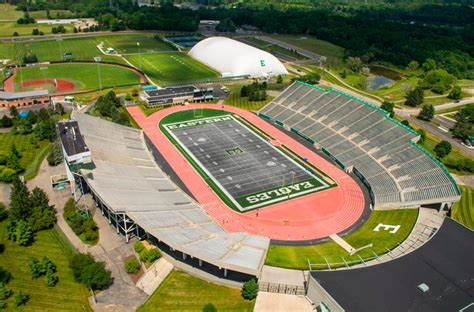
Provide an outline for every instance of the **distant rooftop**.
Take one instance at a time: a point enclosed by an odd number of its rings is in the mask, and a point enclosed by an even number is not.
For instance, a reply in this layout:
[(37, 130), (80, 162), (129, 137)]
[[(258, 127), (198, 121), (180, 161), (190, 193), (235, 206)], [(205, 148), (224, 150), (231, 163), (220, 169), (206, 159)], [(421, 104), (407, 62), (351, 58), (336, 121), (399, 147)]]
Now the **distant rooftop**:
[(66, 122), (62, 122), (58, 123), (58, 127), (59, 131), (60, 139), (65, 150), (67, 155), (70, 156), (79, 154), (90, 151), (86, 144), (81, 134), (77, 121), (68, 121)]
[(49, 91), (47, 90), (34, 90), (36, 91), (16, 92), (8, 92), (0, 91), (0, 99), (10, 100), (13, 99), (18, 99), (30, 97), (41, 96), (45, 96), (49, 95)]
[(310, 273), (330, 295), (347, 311), (458, 311), (474, 302), (474, 233), (447, 217), (443, 225), (436, 235), (422, 247), (398, 259), (385, 263), (357, 269), (319, 272), (315, 271)]

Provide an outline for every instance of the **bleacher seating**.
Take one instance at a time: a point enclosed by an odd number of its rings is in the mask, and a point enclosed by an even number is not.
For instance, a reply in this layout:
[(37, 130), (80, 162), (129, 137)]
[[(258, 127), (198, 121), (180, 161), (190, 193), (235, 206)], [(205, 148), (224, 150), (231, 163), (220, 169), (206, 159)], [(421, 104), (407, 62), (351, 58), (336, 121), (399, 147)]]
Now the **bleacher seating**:
[(404, 128), (387, 117), (385, 112), (337, 91), (328, 91), (299, 82), (295, 82), (280, 95), (262, 109), (259, 113), (298, 131), (329, 152), (347, 168), (354, 167), (368, 182), (373, 194), (374, 206), (406, 206), (430, 203), (451, 202), (459, 199), (459, 191), (449, 174), (412, 142), (417, 138), (417, 134)]

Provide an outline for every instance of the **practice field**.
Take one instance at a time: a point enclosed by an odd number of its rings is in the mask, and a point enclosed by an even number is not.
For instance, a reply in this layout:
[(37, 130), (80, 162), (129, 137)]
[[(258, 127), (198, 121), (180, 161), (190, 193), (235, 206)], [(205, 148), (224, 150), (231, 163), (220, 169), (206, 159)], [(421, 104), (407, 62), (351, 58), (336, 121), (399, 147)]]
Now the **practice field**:
[(142, 70), (146, 75), (156, 83), (200, 80), (202, 79), (218, 77), (218, 73), (201, 63), (182, 53), (176, 52), (163, 52), (163, 53), (131, 55), (125, 57), (138, 68)]
[(103, 61), (122, 63), (126, 63), (121, 57), (114, 55), (103, 55), (96, 46), (103, 41), (105, 49), (111, 47), (121, 54), (129, 54), (138, 53), (137, 41), (140, 43), (140, 53), (153, 53), (172, 50), (169, 46), (164, 43), (153, 38), (151, 34), (102, 35), (97, 34), (97, 36), (90, 36), (78, 38), (68, 38), (60, 40), (41, 40), (33, 41), (4, 43), (0, 44), (0, 59), (8, 59), (15, 63), (21, 63), (24, 55), (31, 54), (35, 54), (39, 62), (52, 61), (62, 61), (68, 59), (93, 61), (95, 57), (100, 56)]
[(325, 189), (329, 187), (327, 183), (285, 154), (280, 148), (275, 146), (245, 126), (233, 116), (229, 114), (218, 116), (164, 124), (164, 128), (200, 168), (199, 172), (204, 172), (238, 209), (243, 212)]
[[(104, 88), (129, 85), (136, 85), (140, 84), (140, 77), (135, 71), (121, 67), (112, 65), (84, 63), (66, 63), (62, 64), (53, 64), (41, 66), (26, 67), (18, 68), (13, 80), (15, 91), (28, 91), (47, 88), (52, 92), (61, 92), (99, 89), (100, 85)], [(4, 86), (6, 90), (11, 90), (12, 87), (10, 81), (6, 81)], [(99, 78), (99, 70), (100, 72), (100, 81)]]

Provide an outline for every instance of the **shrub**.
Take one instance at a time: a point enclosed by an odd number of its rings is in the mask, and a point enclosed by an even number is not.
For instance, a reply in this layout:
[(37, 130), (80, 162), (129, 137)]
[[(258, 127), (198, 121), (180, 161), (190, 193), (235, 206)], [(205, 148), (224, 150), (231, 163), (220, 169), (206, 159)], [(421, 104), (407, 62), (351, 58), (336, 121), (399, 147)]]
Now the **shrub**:
[(245, 282), (242, 288), (241, 293), (243, 298), (248, 300), (252, 300), (256, 298), (258, 293), (258, 285), (255, 279), (248, 280), (250, 281)]
[(93, 257), (89, 254), (82, 254), (80, 253), (75, 255), (70, 259), (69, 266), (72, 269), (74, 278), (76, 281), (84, 284), (93, 290), (100, 290), (104, 288), (109, 285), (111, 275), (110, 271), (106, 270), (104, 262), (96, 262)]
[(153, 249), (146, 249), (142, 250), (139, 254), (139, 257), (141, 261), (150, 264), (148, 263), (152, 263), (161, 257), (161, 255), (160, 251), (156, 248), (151, 248)]
[(439, 158), (443, 158), (445, 157), (451, 152), (452, 148), (451, 144), (449, 142), (445, 141), (442, 141), (436, 145), (434, 149), (434, 151)]
[(125, 271), (129, 274), (137, 274), (140, 270), (140, 265), (138, 261), (134, 258), (132, 258), (125, 261)]
[(20, 290), (15, 296), (15, 306), (18, 307), (19, 307), (26, 304), (26, 303), (29, 299), (29, 295), (28, 295), (24, 293)]
[(29, 270), (31, 275), (33, 279), (39, 278), (42, 274), (42, 270), (41, 265), (38, 259), (34, 257), (31, 257), (29, 263)]
[(0, 283), (0, 300), (5, 300), (9, 298), (13, 293), (14, 292), (10, 289), (6, 287), (6, 285), (2, 283), (1, 285)]
[(46, 274), (46, 285), (49, 287), (54, 287), (57, 283), (59, 279), (52, 271), (48, 271)]
[(144, 246), (142, 242), (141, 241), (137, 241), (135, 242), (133, 247), (134, 247), (135, 252), (139, 254), (140, 253), (144, 250)]

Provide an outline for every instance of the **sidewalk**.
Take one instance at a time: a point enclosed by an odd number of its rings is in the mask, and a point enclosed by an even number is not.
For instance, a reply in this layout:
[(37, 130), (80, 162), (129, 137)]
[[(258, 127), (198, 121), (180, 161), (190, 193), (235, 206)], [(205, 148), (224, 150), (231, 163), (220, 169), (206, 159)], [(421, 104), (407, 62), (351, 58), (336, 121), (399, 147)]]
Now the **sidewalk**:
[(91, 253), (95, 259), (106, 263), (106, 268), (112, 272), (113, 283), (109, 288), (101, 292), (96, 296), (97, 304), (92, 306), (95, 311), (133, 311), (147, 300), (148, 296), (136, 287), (128, 275), (124, 270), (124, 260), (133, 254), (132, 248), (132, 244), (126, 244), (124, 239), (118, 235), (113, 227), (109, 226), (108, 222), (96, 209), (93, 217), (99, 228), (99, 242), (94, 246), (90, 246), (85, 244), (78, 238), (65, 221), (62, 215), (65, 202), (72, 197), (69, 188), (61, 191), (57, 191), (53, 190), (50, 184), (50, 176), (56, 174), (65, 173), (63, 164), (51, 168), (46, 161), (43, 161), (37, 176), (27, 184), (29, 188), (40, 187), (47, 193), (50, 199), (50, 203), (55, 205), (58, 226), (77, 250), (83, 253)]

